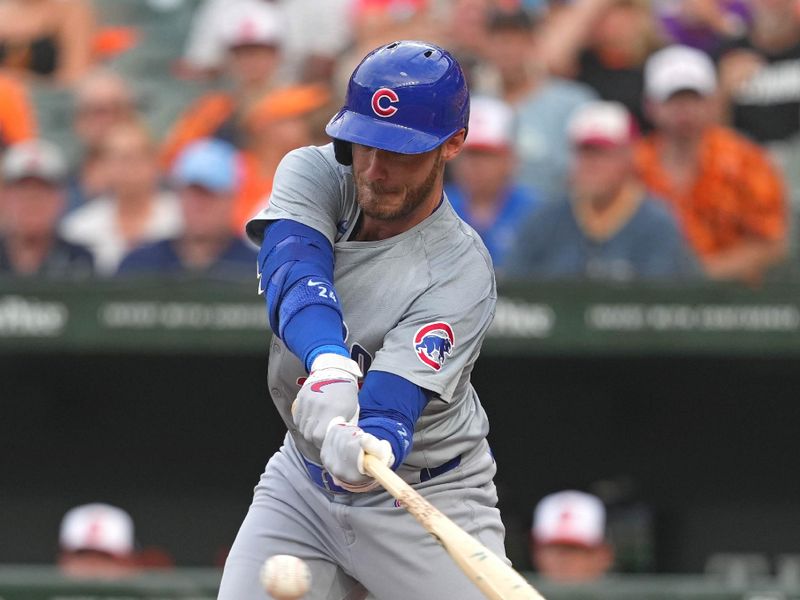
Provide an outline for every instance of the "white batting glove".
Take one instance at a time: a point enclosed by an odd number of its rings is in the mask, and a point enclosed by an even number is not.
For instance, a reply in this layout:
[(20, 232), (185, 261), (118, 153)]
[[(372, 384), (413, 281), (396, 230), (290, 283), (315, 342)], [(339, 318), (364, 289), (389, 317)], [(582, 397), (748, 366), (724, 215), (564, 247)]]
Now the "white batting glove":
[(377, 457), (387, 465), (391, 467), (395, 461), (390, 443), (385, 440), (381, 440), (366, 432), (356, 425), (349, 423), (342, 417), (336, 417), (331, 421), (321, 449), (321, 458), (323, 465), (333, 477), (335, 483), (348, 491), (360, 493), (370, 491), (378, 486), (378, 482), (365, 473), (363, 465), (365, 452)]
[(301, 435), (317, 447), (321, 447), (329, 424), (334, 417), (343, 416), (353, 422), (357, 422), (359, 412), (358, 395), (358, 378), (362, 376), (361, 370), (355, 361), (337, 354), (326, 353), (318, 356), (311, 365), (311, 372), (298, 393), (292, 407), (293, 420)]

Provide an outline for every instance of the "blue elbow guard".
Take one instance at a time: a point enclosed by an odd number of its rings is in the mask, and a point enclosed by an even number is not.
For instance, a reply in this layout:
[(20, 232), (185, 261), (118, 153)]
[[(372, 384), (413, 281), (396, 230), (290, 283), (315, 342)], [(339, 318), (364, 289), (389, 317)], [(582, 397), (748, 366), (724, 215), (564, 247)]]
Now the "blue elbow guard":
[(258, 259), (259, 292), (266, 293), (266, 298), (270, 327), (282, 339), (286, 326), (297, 313), (307, 306), (318, 305), (330, 306), (341, 317), (341, 310), (333, 284), (333, 249), (328, 239), (312, 228), (290, 220), (278, 220), (267, 229)]
[(321, 278), (306, 277), (297, 282), (283, 295), (278, 312), (278, 336), (283, 339), (286, 326), (297, 313), (310, 306), (328, 306), (337, 312), (340, 321), (342, 317), (341, 309), (331, 283)]

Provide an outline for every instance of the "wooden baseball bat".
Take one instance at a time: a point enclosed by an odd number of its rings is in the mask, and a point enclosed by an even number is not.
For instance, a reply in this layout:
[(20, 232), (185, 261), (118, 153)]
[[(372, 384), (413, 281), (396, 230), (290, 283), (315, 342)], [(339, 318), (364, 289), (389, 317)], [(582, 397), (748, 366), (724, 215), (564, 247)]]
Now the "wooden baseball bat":
[(444, 515), (379, 459), (369, 454), (364, 454), (364, 469), (373, 477), (431, 534), (435, 537), (461, 569), (490, 600), (545, 600), (542, 596), (517, 572), (490, 550)]

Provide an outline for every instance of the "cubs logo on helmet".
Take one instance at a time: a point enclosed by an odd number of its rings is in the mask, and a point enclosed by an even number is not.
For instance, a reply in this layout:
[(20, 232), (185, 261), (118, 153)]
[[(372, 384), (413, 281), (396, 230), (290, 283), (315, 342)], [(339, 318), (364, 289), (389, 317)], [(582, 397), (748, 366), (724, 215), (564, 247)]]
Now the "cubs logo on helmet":
[(418, 330), (414, 337), (414, 349), (421, 362), (435, 371), (439, 371), (452, 352), (455, 342), (452, 328), (447, 322), (433, 322), (425, 325)]
[(391, 105), (399, 102), (399, 95), (393, 90), (385, 87), (379, 89), (373, 94), (371, 102), (373, 112), (380, 117), (386, 118), (395, 114), (398, 110), (398, 108)]

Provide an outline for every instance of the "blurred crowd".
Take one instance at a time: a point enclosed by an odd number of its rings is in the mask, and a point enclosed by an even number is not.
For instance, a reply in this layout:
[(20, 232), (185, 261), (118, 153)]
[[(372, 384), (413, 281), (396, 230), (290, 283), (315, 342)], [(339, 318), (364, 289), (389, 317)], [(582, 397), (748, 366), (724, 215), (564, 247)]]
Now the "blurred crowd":
[[(612, 544), (606, 506), (600, 498), (592, 494), (575, 490), (563, 490), (545, 496), (535, 505), (529, 539), (530, 563), (543, 578), (557, 583), (572, 584), (596, 581), (615, 571), (615, 548)], [(109, 580), (129, 577), (145, 570), (174, 568), (175, 564), (169, 552), (159, 546), (143, 546), (137, 536), (133, 518), (125, 509), (102, 502), (93, 502), (72, 507), (64, 515), (59, 526), (57, 564), (63, 576), (76, 579), (100, 579)], [(224, 551), (214, 560), (214, 566), (221, 567), (228, 552)]]
[[(513, 279), (688, 280), (732, 280), (754, 285), (796, 274), (796, 223), (800, 205), (800, 0), (307, 0), (140, 0), (152, 20), (169, 20), (170, 12), (191, 7), (191, 19), (175, 31), (182, 44), (158, 74), (126, 71), (124, 57), (156, 43), (141, 29), (103, 22), (102, 0), (0, 0), (0, 274), (28, 277), (132, 277), (188, 273), (245, 281), (254, 275), (255, 250), (242, 236), (245, 221), (267, 204), (275, 168), (288, 151), (304, 145), (329, 143), (323, 128), (343, 98), (349, 72), (369, 50), (394, 39), (424, 39), (446, 47), (458, 56), (470, 82), (472, 109), (465, 151), (448, 167), (446, 193), (455, 210), (484, 238), (500, 277)], [(152, 128), (154, 107), (138, 102), (138, 89), (152, 76), (195, 91), (165, 127)], [(69, 144), (56, 144), (38, 114), (36, 93), (55, 87), (69, 99)]]
[[(569, 489), (549, 494), (539, 500), (532, 512), (533, 517), (528, 538), (529, 562), (542, 578), (559, 584), (577, 584), (598, 581), (609, 575), (630, 570), (632, 566), (616, 555), (625, 553), (626, 540), (620, 533), (619, 524), (615, 525), (603, 500), (595, 494)], [(169, 552), (162, 547), (142, 544), (130, 513), (122, 508), (102, 502), (92, 502), (69, 508), (61, 520), (58, 535), (57, 565), (64, 576), (77, 579), (116, 579), (129, 577), (145, 570), (175, 568), (175, 563)], [(213, 561), (214, 566), (222, 567), (228, 548), (222, 548)]]

